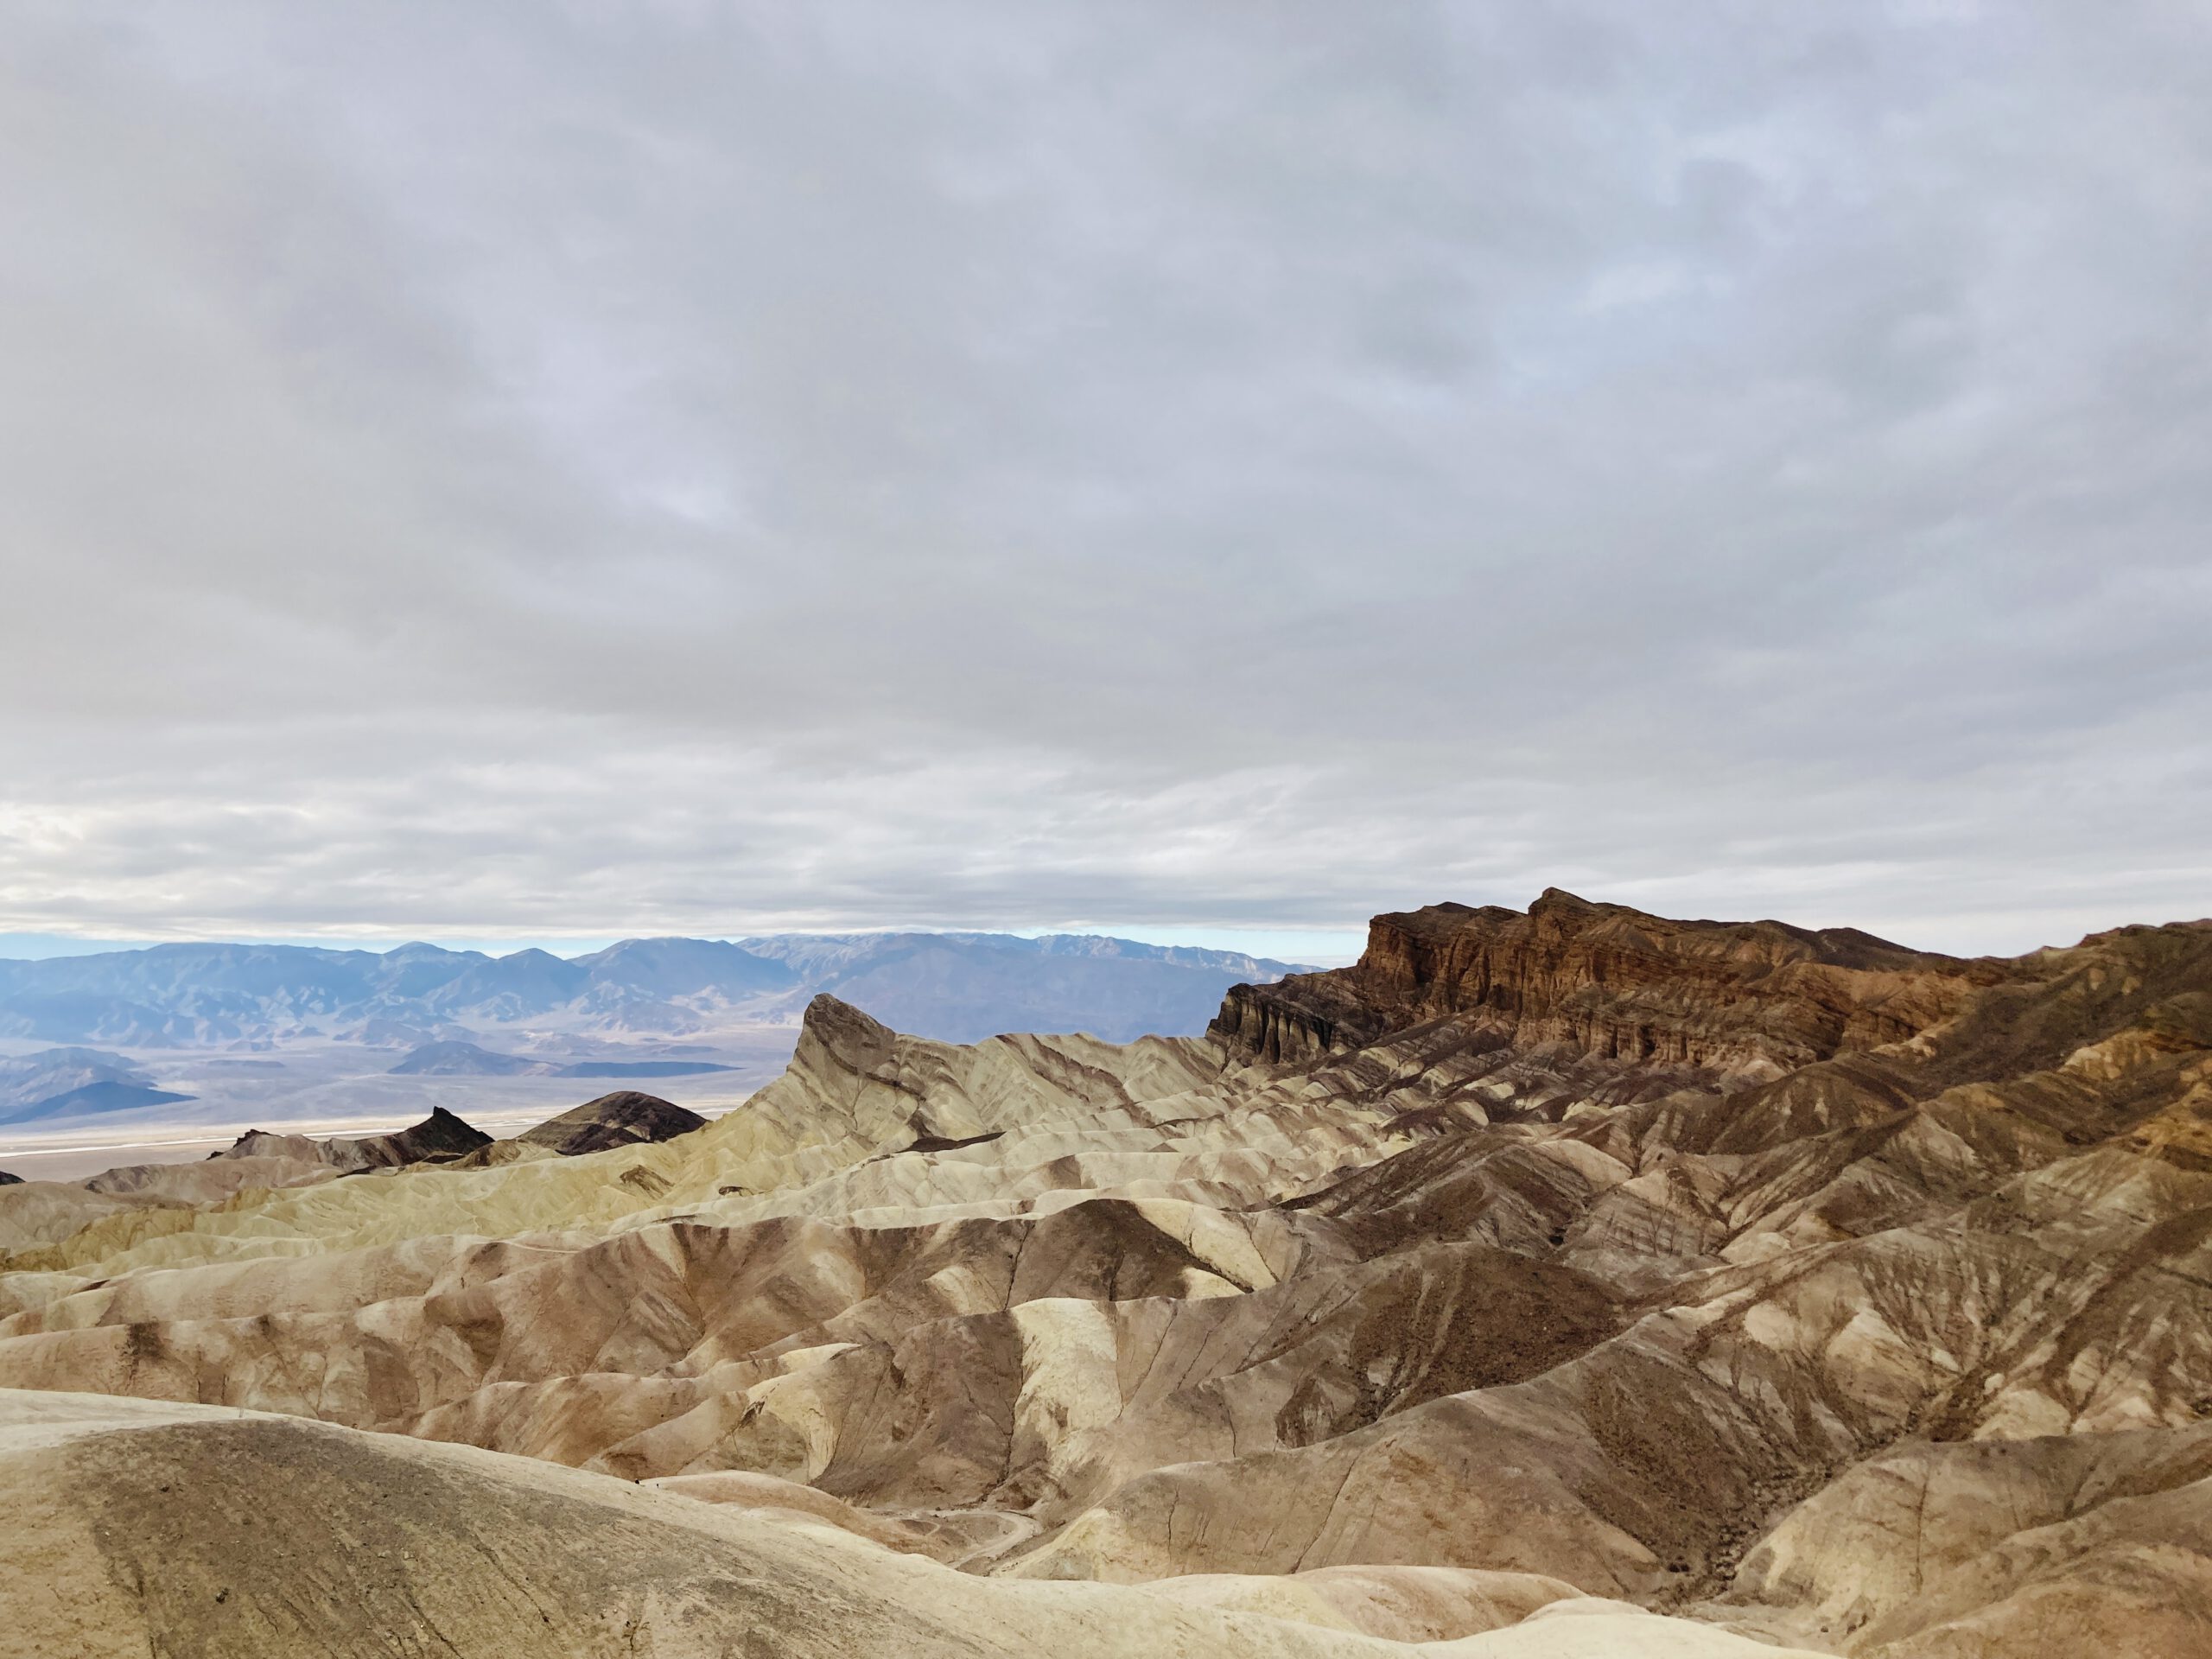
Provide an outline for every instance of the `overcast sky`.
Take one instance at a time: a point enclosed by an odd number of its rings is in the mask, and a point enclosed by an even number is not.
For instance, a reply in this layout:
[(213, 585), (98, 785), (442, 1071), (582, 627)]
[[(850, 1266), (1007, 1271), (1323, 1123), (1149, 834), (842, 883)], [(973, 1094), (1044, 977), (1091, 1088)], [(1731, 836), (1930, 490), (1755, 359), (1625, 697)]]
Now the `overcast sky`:
[(2112, 924), (2212, 912), (2212, 21), (2203, 4), (1096, 3), (137, 4), (0, 3), (0, 930), (121, 937), (573, 938), (893, 925), (1085, 927), (1230, 942), (1335, 936), (1376, 911), (1446, 898), (1522, 905), (1548, 884), (1677, 913), (1848, 922), (1939, 948), (2017, 950)]

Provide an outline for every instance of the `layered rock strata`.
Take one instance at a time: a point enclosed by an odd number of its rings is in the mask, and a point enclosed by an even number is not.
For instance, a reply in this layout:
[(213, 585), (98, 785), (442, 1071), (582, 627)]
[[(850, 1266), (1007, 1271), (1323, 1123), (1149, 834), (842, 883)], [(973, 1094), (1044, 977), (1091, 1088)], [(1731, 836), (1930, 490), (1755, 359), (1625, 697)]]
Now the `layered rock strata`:
[[(715, 1535), (863, 1599), (893, 1584), (961, 1610), (912, 1652), (977, 1652), (1072, 1589), (1130, 1630), (1237, 1652), (1353, 1653), (1433, 1641), (1468, 1654), (1823, 1652), (1909, 1659), (2212, 1654), (2212, 923), (2127, 928), (2007, 963), (1930, 957), (1847, 931), (1664, 920), (1548, 893), (1526, 913), (1446, 907), (1381, 919), (1357, 968), (1230, 995), (1211, 1040), (1008, 1037), (963, 1048), (903, 1038), (842, 1003), (817, 1001), (789, 1072), (739, 1110), (672, 1140), (485, 1167), (424, 1166), (181, 1208), (116, 1207), (0, 1259), (0, 1385), (245, 1408), (481, 1449), (486, 1471), (540, 1466), (746, 1530)], [(224, 1458), (292, 1458), (251, 1435)]]
[(1970, 962), (1908, 950), (1852, 929), (1807, 930), (1777, 923), (1677, 922), (1549, 889), (1526, 912), (1447, 904), (1374, 918), (1366, 950), (1352, 968), (1232, 989), (1212, 1033), (1241, 1052), (1278, 1062), (1363, 1046), (1391, 1032), (1446, 1016), (1524, 1048), (1557, 1044), (1595, 1058), (1699, 1068), (1726, 1078), (1764, 1078), (1843, 1052), (1903, 1040), (1956, 1013), (1969, 994), (2015, 971), (1997, 962)]

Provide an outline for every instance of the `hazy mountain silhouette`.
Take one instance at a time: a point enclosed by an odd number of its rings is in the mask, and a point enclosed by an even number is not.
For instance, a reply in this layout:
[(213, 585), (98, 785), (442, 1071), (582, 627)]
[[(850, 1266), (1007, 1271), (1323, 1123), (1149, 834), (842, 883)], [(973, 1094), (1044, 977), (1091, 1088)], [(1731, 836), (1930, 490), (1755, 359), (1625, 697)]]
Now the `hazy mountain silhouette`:
[(194, 1096), (156, 1088), (144, 1072), (125, 1057), (73, 1046), (0, 1059), (0, 1126), (68, 1116), (87, 1116), (185, 1101)]
[(431, 1039), (463, 1042), (480, 1027), (519, 1025), (616, 1034), (682, 1034), (791, 1020), (815, 992), (830, 989), (918, 1033), (957, 1042), (1014, 1029), (1082, 1029), (1110, 1039), (1202, 1031), (1230, 984), (1278, 979), (1293, 965), (1232, 952), (1155, 946), (1090, 936), (896, 933), (828, 937), (784, 935), (734, 942), (681, 938), (635, 938), (572, 959), (529, 949), (499, 957), (415, 943), (387, 952), (238, 944), (181, 944), (35, 961), (0, 961), (0, 1034), (64, 1044), (99, 1043), (136, 1047), (251, 1044), (316, 1037), (416, 1046)]

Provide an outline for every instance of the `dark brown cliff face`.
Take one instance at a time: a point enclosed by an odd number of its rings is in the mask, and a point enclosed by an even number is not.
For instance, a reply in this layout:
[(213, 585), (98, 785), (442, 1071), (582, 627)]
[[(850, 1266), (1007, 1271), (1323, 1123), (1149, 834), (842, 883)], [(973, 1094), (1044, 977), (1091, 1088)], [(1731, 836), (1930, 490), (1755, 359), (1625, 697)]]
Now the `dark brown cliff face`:
[(1267, 1062), (1294, 1061), (1369, 1043), (1396, 1029), (1447, 1016), (1496, 1028), (1518, 1046), (1564, 1045), (1599, 1058), (1700, 1067), (1725, 1075), (1769, 1076), (1840, 1052), (1906, 1039), (1956, 1014), (1971, 994), (2017, 971), (2006, 964), (1916, 952), (1853, 930), (1807, 930), (1777, 923), (1677, 922), (1550, 889), (1525, 912), (1446, 904), (1375, 918), (1366, 951), (1354, 967), (1230, 991), (1211, 1033), (1237, 1052)]
[(1333, 1051), (1365, 1046), (1394, 1027), (1383, 1006), (1370, 1000), (1352, 969), (1291, 976), (1269, 986), (1239, 985), (1230, 989), (1208, 1033), (1234, 1052), (1268, 1064), (1304, 1062)]

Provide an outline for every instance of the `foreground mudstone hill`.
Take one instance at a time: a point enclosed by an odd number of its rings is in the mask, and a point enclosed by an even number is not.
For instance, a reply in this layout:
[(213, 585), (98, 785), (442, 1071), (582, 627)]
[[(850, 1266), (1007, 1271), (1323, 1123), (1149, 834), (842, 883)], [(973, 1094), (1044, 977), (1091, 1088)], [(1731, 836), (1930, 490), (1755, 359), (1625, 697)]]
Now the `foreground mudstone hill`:
[[(960, 1048), (898, 1036), (845, 1004), (817, 999), (790, 1071), (741, 1109), (690, 1132), (577, 1157), (459, 1162), (98, 1216), (0, 1260), (0, 1386), (186, 1404), (0, 1395), (0, 1516), (12, 1551), (133, 1586), (213, 1575), (293, 1635), (226, 1648), (197, 1592), (86, 1595), (114, 1651), (375, 1651), (378, 1630), (443, 1651), (702, 1652), (761, 1651), (1377, 1653), (1419, 1642), (1470, 1655), (1820, 1652), (1904, 1656), (2212, 1654), (2212, 923), (2128, 928), (2009, 962), (1930, 957), (1848, 931), (1670, 921), (1552, 892), (1525, 912), (1447, 906), (1378, 919), (1359, 965), (1231, 992), (1208, 1039), (1009, 1037)], [(233, 1492), (291, 1481), (321, 1515), (283, 1549), (156, 1567)], [(390, 1511), (420, 1543), (391, 1569), (314, 1564)], [(0, 1652), (65, 1629), (31, 1574), (0, 1608)], [(857, 1623), (815, 1624), (766, 1584), (830, 1597)]]

